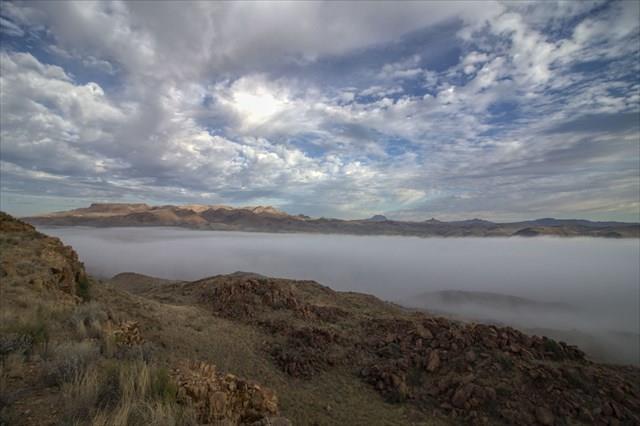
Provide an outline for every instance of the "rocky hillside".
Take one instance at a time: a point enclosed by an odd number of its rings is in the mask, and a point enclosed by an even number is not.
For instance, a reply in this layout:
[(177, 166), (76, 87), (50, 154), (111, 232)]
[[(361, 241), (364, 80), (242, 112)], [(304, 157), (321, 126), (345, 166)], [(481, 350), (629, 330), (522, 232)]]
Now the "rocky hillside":
[(3, 289), (11, 287), (26, 285), (31, 289), (45, 295), (54, 294), (59, 298), (76, 301), (86, 293), (87, 277), (75, 251), (70, 246), (64, 246), (58, 238), (49, 237), (38, 232), (29, 224), (17, 220), (0, 211), (0, 278), (3, 284)]
[(592, 424), (596, 422), (639, 422), (640, 372), (637, 368), (604, 366), (590, 362), (579, 349), (545, 337), (529, 336), (511, 328), (459, 322), (404, 310), (366, 295), (336, 292), (315, 282), (275, 279), (249, 274), (238, 273), (230, 276), (220, 276), (189, 283), (167, 284), (142, 292), (145, 297), (180, 304), (201, 306), (214, 316), (225, 318), (258, 328), (268, 337), (263, 350), (281, 371), (289, 376), (313, 383), (314, 379), (330, 372), (339, 371), (367, 384), (389, 403), (410, 406), (427, 418), (454, 420), (477, 424)]
[(52, 238), (35, 231), (33, 227), (0, 212), (0, 358), (0, 425), (57, 425), (61, 424), (122, 425), (197, 425), (201, 424), (232, 425), (290, 425), (291, 421), (279, 416), (278, 398), (275, 392), (253, 380), (245, 379), (218, 368), (198, 351), (198, 342), (191, 340), (189, 350), (179, 356), (169, 347), (174, 341), (170, 333), (164, 336), (169, 345), (161, 346), (146, 335), (151, 327), (144, 329), (139, 324), (151, 313), (157, 314), (153, 328), (162, 329), (168, 317), (186, 329), (187, 320), (169, 307), (134, 300), (125, 293), (110, 289), (87, 276), (73, 249)]
[(529, 237), (547, 235), (567, 237), (584, 236), (616, 238), (640, 237), (640, 224), (613, 222), (592, 222), (584, 220), (564, 220), (548, 219), (510, 223), (495, 223), (478, 219), (450, 222), (444, 222), (433, 219), (417, 222), (393, 221), (381, 215), (361, 220), (349, 220), (314, 218), (302, 215), (290, 215), (274, 208), (265, 206), (237, 208), (221, 205), (149, 206), (145, 204), (94, 203), (90, 207), (26, 218), (28, 222), (40, 225), (62, 225), (66, 226), (81, 225), (104, 227), (115, 226), (177, 226), (200, 229), (275, 232), (301, 232), (373, 235), (442, 236), (518, 236)]
[[(577, 348), (549, 338), (529, 335), (512, 328), (455, 321), (405, 309), (364, 294), (338, 292), (315, 282), (271, 278), (249, 273), (216, 276), (192, 282), (165, 281), (130, 273), (118, 275), (108, 282), (92, 282), (85, 299), (74, 297), (64, 306), (53, 302), (65, 292), (46, 285), (41, 292), (29, 292), (34, 283), (13, 273), (10, 285), (2, 280), (4, 310), (13, 312), (2, 327), (2, 420), (8, 424), (178, 424), (425, 425), (468, 424), (489, 425), (638, 424), (640, 420), (640, 368), (593, 363)], [(34, 230), (9, 219), (3, 229), (21, 228), (2, 233), (2, 238), (31, 240)], [(18, 261), (17, 243), (2, 250), (2, 265), (11, 265)], [(37, 263), (42, 246), (34, 245), (32, 254), (22, 250), (20, 257), (23, 262)], [(25, 337), (31, 342), (26, 349), (9, 343)], [(46, 338), (33, 339), (37, 331), (44, 327)], [(19, 318), (32, 318), (33, 324), (21, 324)]]

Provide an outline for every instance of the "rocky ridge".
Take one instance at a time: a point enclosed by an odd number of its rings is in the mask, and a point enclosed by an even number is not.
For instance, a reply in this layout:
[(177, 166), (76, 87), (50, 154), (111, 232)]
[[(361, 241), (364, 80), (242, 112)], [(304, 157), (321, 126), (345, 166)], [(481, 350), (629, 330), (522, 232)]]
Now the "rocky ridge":
[(354, 294), (341, 294), (312, 282), (276, 279), (247, 274), (236, 274), (229, 276), (220, 276), (194, 282), (168, 285), (156, 290), (153, 297), (169, 294), (180, 295), (185, 303), (196, 303), (205, 307), (214, 315), (253, 325), (266, 331), (272, 337), (263, 350), (284, 373), (305, 381), (333, 370), (347, 371), (372, 387), (387, 401), (398, 404), (410, 404), (423, 412), (476, 424), (637, 424), (640, 420), (640, 373), (636, 367), (617, 367), (593, 363), (576, 347), (544, 337), (527, 335), (513, 328), (454, 321), (409, 311), (379, 302), (370, 305)]
[(34, 227), (23, 222), (17, 221), (7, 214), (0, 212), (0, 279), (7, 285), (17, 282), (26, 283), (31, 290), (43, 292), (51, 290), (60, 298), (76, 303), (80, 300), (88, 279), (85, 270), (76, 253), (70, 246), (66, 246), (57, 238), (44, 235), (36, 231)]

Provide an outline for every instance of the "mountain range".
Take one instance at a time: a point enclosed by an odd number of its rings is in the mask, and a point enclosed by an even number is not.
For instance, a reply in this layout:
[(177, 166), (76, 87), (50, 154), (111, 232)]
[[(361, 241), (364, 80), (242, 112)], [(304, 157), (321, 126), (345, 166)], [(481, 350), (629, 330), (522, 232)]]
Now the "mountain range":
[(403, 221), (391, 220), (382, 215), (376, 215), (368, 219), (346, 220), (331, 218), (314, 218), (304, 215), (292, 215), (270, 206), (244, 207), (238, 208), (222, 205), (175, 205), (151, 206), (146, 204), (108, 203), (93, 203), (89, 207), (23, 218), (29, 223), (45, 226), (84, 226), (107, 227), (140, 226), (176, 226), (196, 229), (271, 232), (293, 232), (366, 235), (397, 235), (427, 237), (452, 237), (475, 236), (481, 237), (516, 236), (530, 237), (543, 235), (564, 236), (583, 236), (617, 238), (640, 238), (640, 224), (619, 222), (597, 222), (573, 219), (566, 220), (549, 218), (509, 223), (499, 223), (478, 219), (445, 222), (434, 219), (422, 221)]

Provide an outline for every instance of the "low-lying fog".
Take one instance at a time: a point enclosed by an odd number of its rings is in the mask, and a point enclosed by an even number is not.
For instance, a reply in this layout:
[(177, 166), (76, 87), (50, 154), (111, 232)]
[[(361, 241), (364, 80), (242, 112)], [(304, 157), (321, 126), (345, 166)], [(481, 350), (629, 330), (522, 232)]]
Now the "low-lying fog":
[[(468, 318), (509, 324), (562, 339), (580, 346), (595, 358), (640, 364), (640, 267), (640, 241), (636, 239), (622, 240), (579, 238), (433, 238), (259, 233), (196, 231), (172, 228), (57, 228), (41, 228), (44, 233), (57, 236), (75, 248), (90, 273), (100, 277), (109, 277), (120, 272), (134, 272), (170, 279), (194, 280), (207, 276), (242, 271), (250, 271), (270, 276), (315, 280), (336, 290), (349, 290), (370, 293), (387, 300)], [(497, 293), (529, 299), (524, 301), (478, 294), (457, 292), (435, 293), (443, 290), (455, 290)]]

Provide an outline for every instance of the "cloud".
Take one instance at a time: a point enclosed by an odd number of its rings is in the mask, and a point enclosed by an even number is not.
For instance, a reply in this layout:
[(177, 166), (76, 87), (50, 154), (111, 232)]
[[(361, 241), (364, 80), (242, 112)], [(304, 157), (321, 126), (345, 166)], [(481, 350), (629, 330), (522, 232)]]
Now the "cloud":
[(272, 203), (289, 210), (314, 215), (357, 217), (378, 213), (407, 218), (478, 216), (509, 219), (541, 214), (634, 220), (637, 216), (638, 126), (634, 125), (640, 111), (640, 86), (637, 81), (640, 35), (637, 2), (559, 4), (451, 2), (369, 3), (326, 2), (206, 3), (45, 2), (4, 4), (0, 24), (8, 41), (1, 53), (2, 192), (77, 198), (144, 199), (172, 202)]

